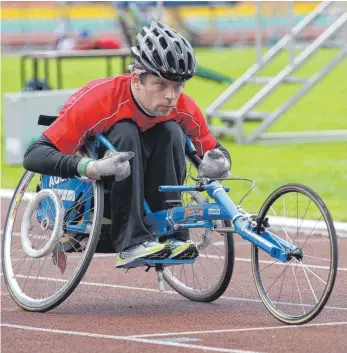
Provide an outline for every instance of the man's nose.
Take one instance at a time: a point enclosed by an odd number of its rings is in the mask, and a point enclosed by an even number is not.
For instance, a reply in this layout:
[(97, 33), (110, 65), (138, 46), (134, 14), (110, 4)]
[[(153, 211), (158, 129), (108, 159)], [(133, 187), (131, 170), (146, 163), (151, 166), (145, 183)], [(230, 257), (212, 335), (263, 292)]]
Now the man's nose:
[(175, 99), (175, 91), (173, 87), (168, 87), (165, 93), (165, 97), (166, 99), (171, 100)]

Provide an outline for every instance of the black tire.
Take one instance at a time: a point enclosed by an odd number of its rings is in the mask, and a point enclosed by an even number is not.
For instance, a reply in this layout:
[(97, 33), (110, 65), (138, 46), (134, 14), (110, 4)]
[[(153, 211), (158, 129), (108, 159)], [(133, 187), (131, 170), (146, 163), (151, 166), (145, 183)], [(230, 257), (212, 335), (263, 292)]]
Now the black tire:
[[(193, 301), (204, 302), (210, 302), (214, 301), (223, 295), (223, 294), (228, 287), (231, 279), (234, 265), (234, 242), (232, 233), (228, 233), (223, 236), (226, 240), (226, 246), (227, 250), (225, 254), (226, 254), (227, 258), (222, 272), (219, 279), (210, 287), (203, 289), (193, 288), (187, 285), (182, 282), (170, 272), (170, 268), (166, 268), (164, 271), (164, 278), (167, 283), (177, 292), (186, 298)], [(222, 226), (229, 227), (231, 223), (226, 221), (224, 221)], [(202, 261), (198, 258), (193, 266), (197, 266), (197, 261)], [(176, 267), (180, 266), (184, 266), (188, 267), (193, 265), (176, 265)]]
[[(75, 257), (81, 253), (81, 260), (73, 271), (72, 276), (69, 280), (64, 280), (61, 275), (56, 281), (59, 283), (65, 283), (55, 293), (44, 298), (32, 298), (21, 289), (20, 281), (23, 276), (14, 274), (14, 266), (19, 262), (13, 263), (11, 256), (11, 249), (12, 239), (16, 236), (13, 231), (13, 226), (16, 219), (17, 211), (19, 210), (21, 201), (25, 199), (23, 196), (30, 182), (36, 174), (26, 171), (22, 177), (15, 191), (11, 201), (7, 215), (2, 242), (2, 264), (5, 282), (10, 294), (12, 298), (18, 306), (27, 311), (40, 312), (45, 312), (54, 308), (67, 299), (74, 290), (85, 274), (92, 259), (98, 242), (102, 219), (104, 203), (104, 195), (102, 182), (91, 183), (93, 197), (94, 211), (89, 235), (83, 248), (80, 252), (72, 252), (67, 254), (69, 257), (71, 253)], [(48, 271), (49, 263), (44, 266), (46, 257), (41, 265), (41, 259), (39, 259), (38, 271)], [(36, 260), (29, 259), (32, 263), (27, 274), (24, 286), (26, 286), (28, 280), (36, 279), (28, 275), (33, 265)], [(75, 235), (68, 238), (73, 247), (75, 248), (79, 238)], [(32, 285), (31, 292), (35, 288), (34, 296), (37, 290), (37, 286), (42, 277), (37, 274), (36, 280), (37, 284)], [(46, 278), (46, 287), (48, 293), (49, 282), (53, 279)], [(15, 252), (20, 253), (22, 249), (18, 248)], [(25, 263), (27, 255), (23, 258), (22, 262)], [(56, 288), (59, 285), (55, 283)]]
[[(233, 234), (230, 232), (221, 234), (216, 231), (213, 231), (214, 235), (211, 236), (223, 241), (224, 249), (224, 260), (220, 267), (221, 267), (220, 273), (218, 273), (218, 266), (215, 267), (215, 274), (219, 278), (214, 278), (215, 282), (203, 289), (200, 282), (200, 288), (195, 288), (194, 275), (196, 278), (197, 283), (199, 271), (203, 268), (202, 263), (203, 259), (214, 260), (219, 257), (220, 250), (210, 242), (206, 248), (210, 251), (215, 251), (216, 255), (210, 255), (204, 252), (199, 249), (199, 256), (192, 265), (177, 265), (165, 268), (163, 275), (166, 282), (176, 291), (186, 298), (194, 301), (205, 302), (211, 302), (219, 298), (226, 290), (231, 280), (234, 264), (234, 243)], [(193, 202), (198, 203), (208, 202), (201, 193), (195, 192), (190, 194)], [(192, 159), (188, 159), (189, 169), (189, 173), (191, 168), (196, 169), (199, 161)], [(231, 221), (219, 221), (219, 225), (223, 227), (231, 227)], [(186, 271), (188, 275), (190, 270), (193, 271), (193, 281), (187, 280)], [(191, 229), (190, 232), (191, 236), (191, 240), (196, 241), (193, 237), (196, 229)], [(201, 273), (202, 283), (206, 282), (205, 276)], [(182, 196), (183, 204), (187, 204)], [(182, 271), (185, 273), (184, 278), (182, 278)], [(180, 270), (180, 275), (177, 274)]]
[[(271, 193), (264, 203), (259, 212), (258, 234), (260, 234), (265, 217), (269, 217), (270, 231), (274, 232), (271, 224), (274, 219), (280, 219), (279, 214), (275, 212), (282, 202), (284, 206), (286, 218), (291, 209), (297, 216), (296, 226), (279, 224), (276, 235), (281, 234), (287, 240), (294, 240), (293, 244), (299, 247), (303, 252), (303, 258), (298, 260), (294, 257), (285, 264), (278, 262), (276, 266), (284, 268), (280, 275), (276, 278), (273, 272), (274, 259), (254, 246), (252, 248), (252, 263), (253, 275), (259, 295), (267, 309), (275, 318), (284, 323), (297, 325), (306, 323), (315, 318), (324, 307), (333, 289), (337, 271), (338, 257), (337, 240), (334, 225), (330, 214), (324, 202), (314, 191), (305, 185), (297, 184), (285, 184)], [(305, 223), (310, 224), (309, 214), (314, 215), (319, 212), (320, 216), (311, 231), (306, 232), (300, 230)], [(297, 207), (288, 208), (288, 200), (296, 200)], [(277, 300), (274, 300), (275, 296), (271, 291), (275, 292), (275, 286), (280, 287), (276, 293)], [(264, 283), (267, 279), (271, 277), (271, 286)], [(285, 301), (284, 287), (289, 289)], [(313, 282), (319, 289), (320, 295), (313, 287)], [(289, 275), (286, 271), (290, 268), (294, 276)], [(330, 254), (330, 266), (325, 266)], [(317, 266), (320, 259), (324, 266)], [(311, 257), (313, 246), (317, 246)], [(289, 281), (289, 285), (284, 284), (285, 279)], [(288, 298), (294, 298), (298, 301), (292, 300), (288, 302)], [(272, 259), (270, 265), (266, 259)], [(329, 244), (330, 248), (325, 247), (325, 243)], [(272, 221), (271, 212), (275, 214)], [(299, 286), (300, 278), (304, 279)], [(303, 217), (299, 219), (300, 211)], [(305, 208), (299, 209), (305, 204)], [(318, 223), (321, 229), (317, 229)], [(320, 255), (322, 251), (325, 255)]]

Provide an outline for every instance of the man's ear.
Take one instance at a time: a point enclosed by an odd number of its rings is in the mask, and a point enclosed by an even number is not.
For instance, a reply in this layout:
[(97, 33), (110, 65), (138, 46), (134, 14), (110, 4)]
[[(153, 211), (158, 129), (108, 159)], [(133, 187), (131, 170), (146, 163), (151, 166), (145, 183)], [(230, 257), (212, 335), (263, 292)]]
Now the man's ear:
[(131, 75), (131, 81), (134, 88), (138, 90), (140, 89), (141, 82), (140, 80), (139, 73), (135, 72), (134, 71)]

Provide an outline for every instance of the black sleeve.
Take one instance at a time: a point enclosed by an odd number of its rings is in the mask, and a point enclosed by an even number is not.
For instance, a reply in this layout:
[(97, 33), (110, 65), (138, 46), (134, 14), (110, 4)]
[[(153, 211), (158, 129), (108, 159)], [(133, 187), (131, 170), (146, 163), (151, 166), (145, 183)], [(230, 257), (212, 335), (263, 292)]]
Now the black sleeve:
[(71, 155), (61, 153), (45, 135), (41, 135), (37, 141), (29, 147), (24, 156), (23, 165), (25, 169), (37, 173), (53, 176), (58, 176), (64, 178), (72, 178), (79, 175), (77, 171), (77, 166), (82, 157)]
[(231, 157), (227, 149), (224, 147), (217, 141), (216, 147), (214, 148), (218, 148), (228, 160), (230, 164), (230, 168), (232, 164)]

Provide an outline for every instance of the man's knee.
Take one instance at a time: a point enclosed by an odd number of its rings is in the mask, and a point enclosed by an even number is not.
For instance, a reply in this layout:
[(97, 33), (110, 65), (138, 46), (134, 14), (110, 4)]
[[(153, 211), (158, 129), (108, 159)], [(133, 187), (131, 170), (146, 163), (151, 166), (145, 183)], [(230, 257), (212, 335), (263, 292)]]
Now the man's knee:
[(160, 125), (160, 134), (158, 134), (158, 135), (162, 141), (163, 140), (167, 142), (172, 142), (174, 146), (180, 147), (181, 148), (185, 146), (185, 137), (183, 132), (180, 126), (174, 121), (167, 121), (162, 123), (158, 124), (158, 128)]
[(106, 134), (106, 138), (120, 151), (126, 150), (135, 152), (134, 151), (140, 143), (139, 135), (139, 131), (137, 125), (133, 121), (129, 120), (124, 120), (114, 124), (111, 128)]

